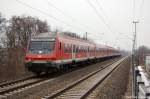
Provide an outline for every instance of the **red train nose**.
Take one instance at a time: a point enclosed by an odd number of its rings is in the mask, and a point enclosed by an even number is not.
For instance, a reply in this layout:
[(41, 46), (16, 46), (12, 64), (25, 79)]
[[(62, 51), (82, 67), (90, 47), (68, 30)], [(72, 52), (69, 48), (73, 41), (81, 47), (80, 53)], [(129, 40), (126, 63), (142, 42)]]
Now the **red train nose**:
[(27, 54), (25, 58), (26, 61), (39, 61), (37, 60), (44, 61), (48, 61), (55, 60), (57, 58), (53, 55), (45, 55), (39, 54), (35, 55)]

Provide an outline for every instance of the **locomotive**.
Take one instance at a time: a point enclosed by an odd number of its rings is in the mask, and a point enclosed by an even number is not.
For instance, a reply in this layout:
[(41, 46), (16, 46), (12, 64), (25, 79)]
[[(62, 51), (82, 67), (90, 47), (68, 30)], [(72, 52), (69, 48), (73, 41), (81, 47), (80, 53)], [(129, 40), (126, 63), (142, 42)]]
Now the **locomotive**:
[(81, 62), (92, 61), (104, 58), (111, 57), (119, 56), (121, 55), (119, 51), (111, 47), (97, 44), (92, 41), (85, 39), (74, 37), (67, 35), (64, 33), (50, 32), (46, 32), (48, 33), (42, 33), (38, 34), (31, 38), (28, 44), (26, 51), (25, 62), (25, 66), (28, 70), (33, 72), (37, 74), (39, 74), (43, 72), (49, 72), (50, 70), (67, 68), (67, 67)]

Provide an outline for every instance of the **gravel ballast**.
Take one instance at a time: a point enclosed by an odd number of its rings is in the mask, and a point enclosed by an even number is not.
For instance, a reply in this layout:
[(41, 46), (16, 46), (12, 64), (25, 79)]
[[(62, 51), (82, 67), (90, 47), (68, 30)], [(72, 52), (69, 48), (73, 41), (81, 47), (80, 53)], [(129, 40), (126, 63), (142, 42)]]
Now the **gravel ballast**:
[[(40, 98), (50, 93), (54, 93), (53, 92), (62, 88), (68, 85), (68, 84), (73, 82), (86, 75), (91, 72), (96, 70), (101, 67), (102, 64), (104, 64), (108, 63), (108, 61), (104, 61), (106, 62), (98, 63), (94, 64), (94, 65), (83, 68), (66, 74), (53, 79), (50, 81), (46, 82), (42, 84), (29, 89), (30, 90), (27, 90), (19, 94), (15, 95), (15, 98), (12, 98), (15, 99), (17, 98), (18, 99), (42, 99)], [(112, 63), (112, 60), (109, 60), (109, 62), (111, 61)]]
[(129, 74), (131, 74), (130, 72), (131, 62), (129, 57), (127, 61), (122, 63), (108, 78), (106, 78), (104, 82), (103, 82), (94, 90), (93, 91), (87, 98), (88, 99), (121, 99), (125, 97), (125, 95), (126, 95), (130, 96), (131, 94), (131, 78)]

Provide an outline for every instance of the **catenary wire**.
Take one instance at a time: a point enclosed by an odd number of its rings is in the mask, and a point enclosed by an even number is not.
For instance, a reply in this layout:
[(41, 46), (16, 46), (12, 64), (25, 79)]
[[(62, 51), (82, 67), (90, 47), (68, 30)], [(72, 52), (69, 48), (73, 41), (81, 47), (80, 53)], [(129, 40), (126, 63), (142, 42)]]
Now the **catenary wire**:
[(94, 5), (89, 1), (91, 0), (85, 0), (90, 6), (99, 18), (101, 21), (102, 19), (102, 21), (111, 32), (113, 33), (113, 32), (110, 27), (106, 22), (104, 18), (103, 19), (103, 15), (102, 17), (101, 15)]
[[(78, 22), (79, 25), (79, 20), (76, 19), (67, 13), (60, 9), (49, 1), (50, 0), (46, 0), (48, 5), (54, 8), (65, 16), (69, 18), (74, 22)], [(91, 29), (89, 30), (96, 32), (94, 33), (98, 32), (96, 31), (92, 28), (90, 27), (86, 24), (80, 22), (80, 24), (84, 26), (86, 29)], [(92, 34), (96, 36), (96, 34), (92, 33)]]
[(22, 5), (23, 5), (38, 12), (47, 16), (55, 20), (56, 21), (57, 21), (66, 25), (75, 29), (80, 30), (86, 32), (85, 30), (79, 27), (77, 27), (71, 24), (67, 23), (64, 21), (57, 18), (52, 15), (45, 12), (37, 8), (33, 7), (30, 5), (23, 2), (19, 0), (15, 0)]

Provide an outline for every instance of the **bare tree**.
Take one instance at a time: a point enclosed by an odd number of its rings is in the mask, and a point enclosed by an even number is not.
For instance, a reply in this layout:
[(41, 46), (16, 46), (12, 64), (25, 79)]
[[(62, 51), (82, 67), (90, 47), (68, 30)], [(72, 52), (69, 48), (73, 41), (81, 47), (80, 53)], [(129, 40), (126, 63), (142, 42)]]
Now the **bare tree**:
[(6, 23), (6, 18), (3, 17), (1, 13), (0, 14), (0, 33), (3, 33), (5, 31)]
[(38, 33), (42, 33), (50, 31), (50, 27), (49, 29), (48, 25), (46, 21), (42, 21), (38, 19), (35, 20), (35, 25), (37, 25), (37, 29), (36, 32)]
[(29, 39), (32, 36), (30, 35), (34, 35), (38, 33), (47, 32), (50, 30), (48, 24), (47, 26), (47, 22), (46, 21), (42, 21), (37, 18), (36, 18), (29, 16), (13, 16), (10, 20), (10, 25), (7, 29), (7, 30), (6, 34), (8, 43), (7, 42), (9, 48), (10, 47), (26, 47), (27, 45), (27, 43)]
[[(5, 80), (12, 79), (10, 78), (14, 79), (14, 77), (19, 77), (17, 76), (24, 74), (25, 76), (27, 72), (24, 66), (24, 58), (25, 52), (24, 54), (23, 48), (27, 46), (27, 43), (31, 36), (38, 33), (47, 32), (50, 30), (48, 25), (46, 21), (43, 21), (35, 17), (27, 16), (12, 16), (9, 20), (9, 21), (4, 18), (0, 13), (0, 45), (2, 44), (4, 45), (0, 46), (0, 67), (0, 81)], [(2, 38), (1, 39), (1, 34), (4, 34), (4, 37)], [(6, 45), (6, 47), (3, 46)]]
[(4, 46), (4, 37), (6, 30), (6, 18), (3, 17), (1, 13), (0, 14), (0, 45), (1, 47)]
[(145, 55), (150, 54), (150, 49), (148, 47), (144, 46), (140, 46), (136, 51), (137, 60), (139, 63), (140, 64), (144, 64), (145, 63), (144, 59), (145, 61)]

